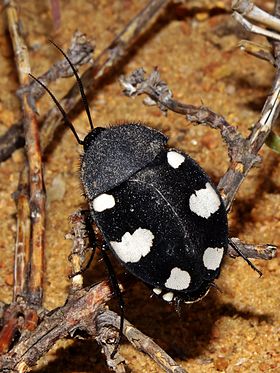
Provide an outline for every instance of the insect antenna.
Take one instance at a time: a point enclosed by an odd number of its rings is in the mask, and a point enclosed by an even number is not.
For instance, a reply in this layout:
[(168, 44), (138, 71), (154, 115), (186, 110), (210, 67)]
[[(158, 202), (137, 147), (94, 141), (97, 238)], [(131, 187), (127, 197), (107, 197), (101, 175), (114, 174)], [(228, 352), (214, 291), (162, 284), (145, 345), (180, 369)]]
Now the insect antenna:
[(28, 75), (33, 79), (46, 90), (51, 97), (61, 113), (63, 117), (65, 125), (70, 128), (74, 135), (78, 143), (78, 144), (83, 145), (83, 141), (81, 140), (80, 139), (73, 125), (69, 119), (65, 111), (58, 101), (54, 95), (48, 88), (45, 84), (44, 84), (38, 79), (31, 74)]
[(82, 99), (83, 105), (86, 111), (89, 122), (92, 131), (94, 128), (94, 127), (90, 112), (89, 107), (89, 106), (84, 90), (82, 82), (76, 69), (67, 55), (56, 43), (51, 40), (49, 40), (63, 55), (68, 62), (76, 78), (79, 88)]

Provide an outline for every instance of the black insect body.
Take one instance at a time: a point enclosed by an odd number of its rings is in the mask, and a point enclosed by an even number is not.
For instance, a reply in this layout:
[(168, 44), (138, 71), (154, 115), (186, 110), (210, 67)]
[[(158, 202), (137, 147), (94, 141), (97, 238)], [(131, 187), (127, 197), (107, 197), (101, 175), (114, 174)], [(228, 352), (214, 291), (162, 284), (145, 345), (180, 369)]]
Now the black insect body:
[[(219, 194), (209, 177), (191, 157), (176, 149), (167, 148), (167, 136), (141, 123), (126, 123), (105, 128), (94, 127), (80, 77), (66, 54), (54, 43), (69, 63), (77, 80), (91, 129), (88, 135), (81, 141), (67, 115), (51, 91), (41, 82), (31, 75), (50, 95), (63, 115), (65, 124), (71, 129), (77, 140), (85, 148), (81, 164), (81, 178), (92, 217), (102, 233), (107, 245), (128, 271), (153, 288), (154, 293), (167, 301), (182, 300), (186, 302), (193, 302), (206, 295), (213, 282), (219, 275), (222, 261), (228, 246), (228, 231), (226, 210)], [(105, 263), (113, 270), (104, 252)], [(114, 284), (115, 291), (120, 295), (118, 285)], [(122, 321), (123, 326), (123, 303), (121, 303)], [(111, 279), (115, 278), (115, 274), (111, 274)]]
[[(127, 270), (152, 288), (153, 292), (168, 302), (194, 302), (204, 297), (219, 275), (223, 259), (229, 246), (261, 275), (260, 271), (253, 265), (247, 257), (228, 236), (227, 214), (221, 196), (206, 173), (191, 157), (176, 149), (168, 148), (167, 137), (161, 133), (141, 123), (125, 123), (106, 128), (94, 127), (80, 77), (66, 54), (53, 43), (61, 52), (69, 63), (77, 80), (91, 130), (82, 142), (69, 119), (66, 113), (51, 91), (40, 81), (31, 75), (49, 94), (55, 102), (63, 117), (65, 125), (71, 129), (78, 143), (85, 148), (81, 163), (81, 179), (90, 208), (91, 217), (101, 232), (107, 247), (111, 250)], [(124, 321), (124, 303), (114, 270), (105, 250), (100, 250), (108, 270), (113, 289), (118, 298), (121, 313), (119, 335), (110, 358), (115, 356), (123, 333)], [(89, 223), (89, 242), (94, 246), (95, 242), (94, 231)]]
[[(127, 270), (151, 287), (154, 293), (169, 302), (176, 301), (194, 302), (202, 298), (219, 275), (222, 262), (228, 247), (228, 231), (226, 210), (219, 194), (209, 177), (191, 157), (176, 149), (167, 148), (167, 136), (141, 123), (126, 123), (105, 128), (94, 127), (81, 81), (73, 65), (65, 53), (53, 43), (67, 59), (76, 77), (90, 124), (91, 130), (84, 140), (80, 140), (73, 125), (69, 120), (66, 113), (50, 90), (41, 82), (31, 75), (50, 95), (63, 115), (65, 124), (71, 129), (79, 144), (83, 145), (84, 153), (81, 164), (81, 177), (86, 197), (88, 201), (92, 218), (102, 233), (107, 245)], [(124, 304), (113, 269), (106, 252), (102, 251), (104, 260), (109, 272), (114, 290), (118, 296), (121, 313), (120, 332), (112, 357), (116, 352), (122, 334), (124, 319)]]
[(166, 147), (167, 139), (163, 134), (140, 123), (126, 123), (108, 128), (97, 128), (92, 130), (84, 140), (84, 154), (81, 166), (81, 178), (89, 205), (92, 217), (102, 233), (108, 246), (128, 271), (153, 288), (153, 292), (169, 302), (180, 299), (186, 302), (193, 302), (204, 296), (213, 282), (219, 275), (222, 261), (227, 249), (228, 243), (227, 215), (221, 197), (209, 177), (192, 158), (178, 150)]

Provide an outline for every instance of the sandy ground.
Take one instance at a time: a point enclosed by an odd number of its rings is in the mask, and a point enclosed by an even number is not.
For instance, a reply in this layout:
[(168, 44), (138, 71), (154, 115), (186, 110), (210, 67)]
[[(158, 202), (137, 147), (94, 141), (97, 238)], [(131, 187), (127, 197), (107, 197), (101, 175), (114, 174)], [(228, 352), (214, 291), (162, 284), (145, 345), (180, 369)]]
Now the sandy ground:
[[(236, 47), (240, 39), (248, 36), (232, 21), (228, 11), (229, 1), (219, 1), (212, 11), (206, 13), (201, 1), (189, 1), (188, 6), (178, 5), (169, 9), (135, 46), (109, 81), (96, 91), (90, 102), (94, 122), (101, 125), (122, 120), (141, 120), (165, 132), (170, 138), (170, 144), (187, 152), (202, 165), (217, 183), (228, 166), (227, 152), (218, 132), (198, 126), (193, 126), (177, 115), (169, 113), (167, 117), (162, 116), (158, 109), (145, 107), (141, 98), (132, 100), (123, 96), (118, 81), (120, 73), (129, 73), (142, 65), (148, 73), (155, 66), (159, 67), (163, 79), (167, 81), (177, 100), (197, 105), (204, 104), (222, 115), (245, 135), (249, 133), (249, 128), (257, 119), (273, 78), (273, 67), (267, 63), (245, 54)], [(190, 307), (183, 307), (180, 318), (173, 307), (158, 299), (150, 298), (150, 291), (141, 283), (126, 291), (127, 319), (152, 338), (191, 373), (200, 372), (280, 372), (280, 342), (279, 256), (270, 262), (254, 261), (263, 274), (262, 279), (241, 259), (228, 259), (217, 282), (221, 292), (213, 291), (202, 301)], [(86, 1), (60, 0), (62, 18), (59, 30), (54, 30), (48, 2), (26, 1), (21, 4), (20, 14), (29, 48), (33, 74), (38, 76), (47, 70), (60, 56), (47, 40), (51, 38), (66, 49), (76, 28), (85, 33), (96, 42), (96, 55), (107, 45), (141, 7), (141, 1)], [(46, 262), (44, 304), (49, 310), (63, 304), (67, 293), (69, 266), (67, 259), (71, 243), (63, 238), (69, 230), (68, 216), (78, 208), (85, 205), (81, 192), (78, 175), (80, 149), (70, 131), (64, 131), (45, 159), (45, 180), (47, 192)], [(252, 170), (240, 189), (229, 217), (230, 234), (252, 243), (280, 243), (280, 179), (279, 156), (264, 145), (261, 153), (264, 163)], [(13, 251), (15, 237), (16, 211), (12, 195), (16, 190), (23, 159), (23, 150), (17, 150), (10, 159), (0, 165), (0, 300), (9, 303), (12, 295)], [(39, 363), (34, 371), (42, 373), (109, 372), (98, 346), (92, 341), (61, 341)], [(0, 134), (22, 117), (16, 93), (18, 82), (4, 12), (0, 16)], [(146, 356), (134, 350), (127, 342), (120, 349), (132, 372), (158, 372), (162, 371)], [(84, 112), (75, 115), (75, 125), (80, 135), (84, 136), (89, 129)], [(60, 98), (72, 84), (72, 79), (63, 79), (50, 87)], [(90, 272), (91, 281), (106, 277), (101, 263), (92, 265)], [(51, 104), (49, 98), (44, 97), (39, 104), (40, 113), (44, 113)], [(61, 195), (56, 195), (54, 185), (59, 180), (65, 190)], [(273, 1), (258, 1), (270, 11), (273, 7)]]

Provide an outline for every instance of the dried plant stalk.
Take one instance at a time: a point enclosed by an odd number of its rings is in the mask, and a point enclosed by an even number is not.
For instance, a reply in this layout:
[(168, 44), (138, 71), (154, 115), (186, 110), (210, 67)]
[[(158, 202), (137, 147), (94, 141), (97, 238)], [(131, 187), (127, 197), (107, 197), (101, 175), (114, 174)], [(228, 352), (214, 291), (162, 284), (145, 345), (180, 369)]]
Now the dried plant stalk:
[[(28, 297), (29, 302), (39, 307), (41, 306), (42, 302), (44, 243), (45, 219), (45, 193), (42, 169), (42, 160), (40, 148), (38, 123), (35, 115), (28, 104), (27, 95), (23, 94), (21, 98), (22, 109), (24, 114), (24, 125), (26, 149), (29, 171), (29, 214), (31, 221), (30, 244), (30, 248), (26, 247), (24, 250), (27, 258), (30, 250), (30, 276), (28, 280), (28, 289), (24, 295)], [(29, 84), (29, 78), (30, 68), (27, 48), (18, 27), (19, 21), (17, 13), (15, 0), (7, 1), (6, 11), (10, 33), (14, 51), (20, 84), (23, 86)], [(27, 215), (24, 211), (18, 215), (18, 219)], [(23, 225), (19, 221), (18, 226)], [(19, 288), (16, 284), (14, 289)], [(17, 295), (18, 294), (14, 294), (14, 299)], [(21, 174), (24, 175), (25, 171)]]
[(232, 3), (232, 9), (239, 13), (240, 13), (245, 17), (251, 19), (251, 20), (259, 22), (272, 29), (279, 32), (280, 30), (280, 20), (276, 17), (266, 12), (255, 5), (252, 1), (248, 0), (233, 0)]
[(16, 194), (17, 214), (17, 226), (14, 265), (14, 273), (13, 296), (13, 301), (16, 302), (18, 296), (24, 296), (27, 290), (28, 286), (27, 281), (28, 265), (30, 258), (30, 245), (31, 237), (30, 239), (31, 227), (30, 217), (29, 200), (29, 195), (28, 178), (27, 167), (22, 170), (20, 177), (19, 186), (18, 190)]

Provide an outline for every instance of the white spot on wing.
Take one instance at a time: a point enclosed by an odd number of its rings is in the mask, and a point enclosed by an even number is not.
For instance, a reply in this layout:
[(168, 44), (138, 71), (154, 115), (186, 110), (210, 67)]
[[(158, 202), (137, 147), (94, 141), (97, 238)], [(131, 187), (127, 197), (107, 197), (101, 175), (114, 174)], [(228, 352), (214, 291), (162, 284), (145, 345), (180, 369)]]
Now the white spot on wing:
[(173, 292), (167, 292), (169, 293), (165, 293), (162, 297), (165, 301), (170, 302), (173, 300), (173, 296), (174, 296)]
[(115, 200), (113, 196), (105, 193), (104, 193), (94, 198), (92, 205), (95, 212), (101, 212), (107, 209), (110, 209), (114, 207), (115, 205)]
[(188, 272), (180, 269), (181, 268), (175, 267), (171, 270), (170, 276), (165, 283), (165, 287), (176, 290), (183, 290), (188, 288), (191, 281), (191, 278)]
[(130, 262), (135, 263), (139, 261), (143, 257), (147, 255), (150, 251), (152, 247), (154, 236), (152, 232), (147, 229), (139, 228), (132, 234), (126, 232), (122, 237), (120, 242), (116, 241), (109, 242), (119, 258), (125, 263)]
[(204, 218), (209, 218), (211, 214), (215, 213), (219, 208), (221, 202), (216, 192), (213, 188), (209, 182), (207, 182), (205, 188), (197, 191), (195, 191), (195, 193), (190, 196), (189, 202), (190, 210), (194, 212), (196, 214)]
[(156, 295), (160, 295), (162, 291), (162, 289), (158, 288), (154, 288), (153, 291)]
[(221, 262), (224, 252), (224, 248), (213, 248), (209, 247), (204, 251), (203, 258), (203, 263), (206, 268), (210, 270), (215, 270), (220, 267)]
[(185, 161), (185, 157), (181, 154), (176, 152), (177, 151), (169, 151), (167, 154), (167, 160), (170, 166), (176, 169), (177, 168)]

